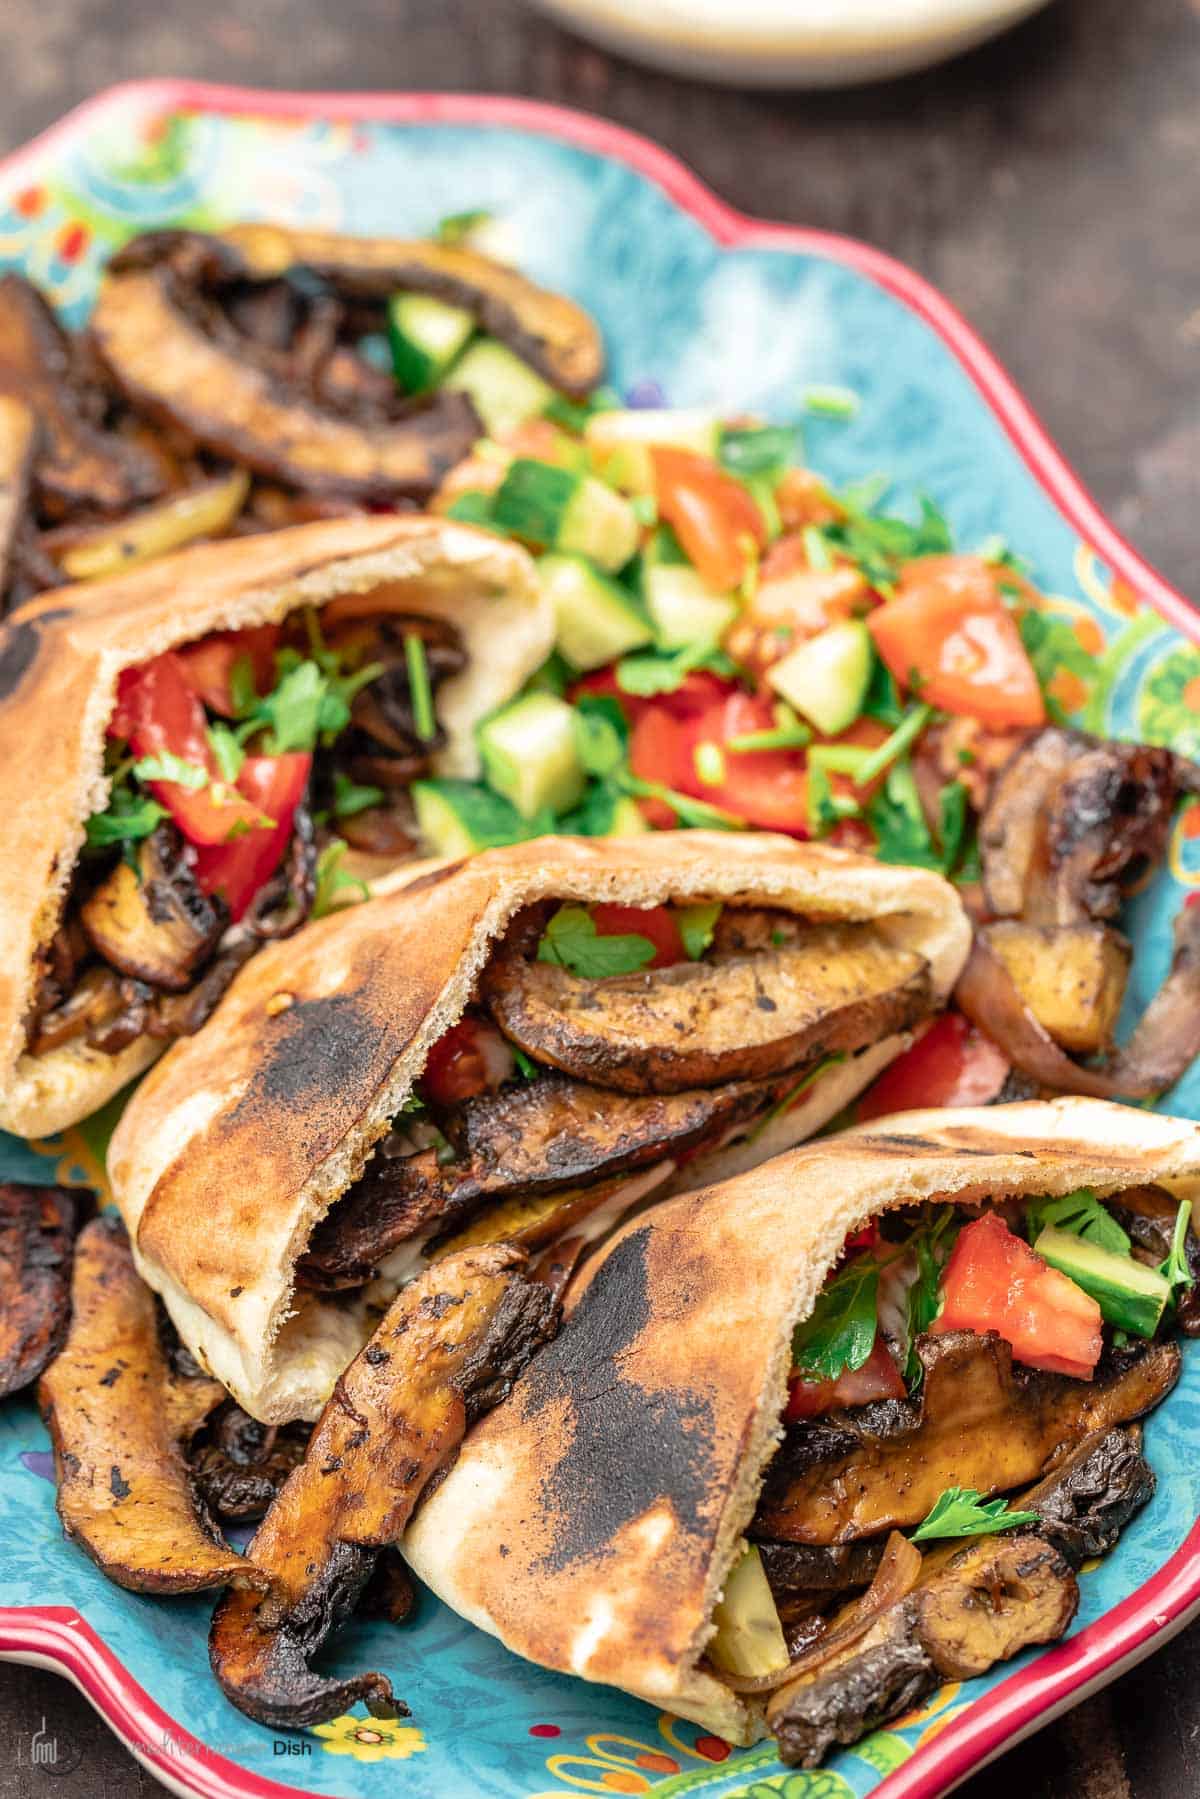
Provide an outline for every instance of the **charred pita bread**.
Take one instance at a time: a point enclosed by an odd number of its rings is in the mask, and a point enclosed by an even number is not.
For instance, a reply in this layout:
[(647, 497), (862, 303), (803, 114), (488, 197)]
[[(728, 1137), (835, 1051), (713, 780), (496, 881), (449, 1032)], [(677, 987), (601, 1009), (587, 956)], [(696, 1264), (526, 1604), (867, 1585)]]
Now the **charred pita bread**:
[[(775, 907), (814, 919), (864, 921), (928, 963), (929, 1004), (943, 1004), (969, 947), (970, 929), (953, 887), (931, 872), (886, 866), (835, 848), (767, 836), (677, 831), (624, 840), (542, 839), (439, 868), (402, 891), (309, 926), (295, 938), (263, 950), (236, 979), (211, 1021), (196, 1037), (180, 1040), (150, 1074), (116, 1128), (108, 1170), (145, 1278), (160, 1292), (187, 1346), (255, 1416), (272, 1423), (317, 1414), (338, 1374), (370, 1333), (364, 1304), (294, 1290), (296, 1265), (319, 1221), (355, 1180), (411, 1092), (433, 1044), (459, 1019), (495, 946), (518, 911), (544, 900), (642, 905), (720, 900)], [(751, 1146), (757, 1160), (809, 1134), (837, 1113), (909, 1041), (902, 1032), (872, 1043), (824, 1075)], [(688, 1184), (706, 1177), (704, 1158), (687, 1165)], [(722, 1155), (746, 1156), (744, 1141), (707, 1163), (720, 1174)]]
[(437, 763), (440, 774), (470, 776), (478, 772), (473, 725), (514, 693), (552, 647), (553, 621), (526, 553), (515, 545), (452, 522), (416, 515), (348, 518), (193, 548), (115, 578), (55, 590), (21, 609), (0, 626), (0, 760), (16, 803), (6, 807), (0, 858), (0, 1127), (24, 1136), (44, 1136), (88, 1115), (154, 1060), (162, 1046), (143, 1036), (112, 1055), (74, 1039), (35, 1058), (25, 1052), (24, 1033), (38, 952), (54, 936), (89, 816), (106, 805), (105, 733), (121, 671), (213, 631), (276, 622), (302, 606), (320, 607), (345, 596), (370, 593), (373, 610), (415, 612), (449, 619), (460, 632), (469, 657), (465, 669), (438, 690), (438, 712), (450, 738)]
[(560, 1335), (532, 1362), (508, 1400), (469, 1435), (455, 1468), (419, 1512), (402, 1545), (412, 1568), (456, 1611), (535, 1663), (621, 1689), (744, 1744), (766, 1734), (761, 1703), (739, 1697), (700, 1664), (724, 1584), (755, 1510), (766, 1465), (780, 1440), (794, 1327), (808, 1316), (847, 1236), (884, 1210), (933, 1198), (970, 1202), (991, 1195), (1060, 1195), (1086, 1185), (1102, 1195), (1145, 1182), (1186, 1182), (1200, 1175), (1200, 1126), (1088, 1098), (1055, 1101), (898, 1115), (780, 1156), (746, 1176), (666, 1202), (623, 1228), (573, 1283)]

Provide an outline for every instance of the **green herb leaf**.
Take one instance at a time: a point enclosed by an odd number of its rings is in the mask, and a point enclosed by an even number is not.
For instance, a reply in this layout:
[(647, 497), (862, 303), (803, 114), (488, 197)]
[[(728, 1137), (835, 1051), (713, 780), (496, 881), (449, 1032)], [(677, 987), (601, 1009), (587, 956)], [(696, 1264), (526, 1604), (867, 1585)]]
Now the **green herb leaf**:
[(424, 641), (418, 633), (406, 632), (403, 639), (415, 730), (419, 740), (427, 743), (433, 741), (437, 733), (432, 690)]
[(348, 850), (348, 844), (343, 839), (336, 839), (325, 846), (318, 857), (315, 874), (315, 894), (311, 917), (318, 918), (327, 915), (334, 907), (340, 895), (351, 889), (357, 889), (359, 897), (364, 900), (371, 896), (365, 882), (342, 868), (341, 864)]
[(868, 785), (908, 751), (932, 717), (932, 708), (927, 704), (922, 703), (909, 708), (896, 728), (884, 742), (866, 756), (855, 779), (862, 785)]
[(258, 696), (253, 663), (248, 655), (236, 659), (232, 665), (229, 677), (229, 691), (235, 717), (243, 718), (253, 711), (258, 702)]
[(381, 804), (385, 798), (384, 790), (378, 786), (356, 783), (339, 768), (333, 775), (334, 788), (332, 808), (333, 817), (348, 818)]
[(826, 384), (808, 386), (803, 393), (803, 403), (808, 411), (824, 416), (842, 419), (850, 419), (856, 416), (860, 405), (860, 399), (855, 391), (846, 387)]
[(599, 936), (590, 913), (583, 906), (563, 906), (549, 921), (538, 947), (538, 960), (560, 966), (582, 979), (598, 979), (637, 971), (653, 960), (656, 953), (655, 945), (647, 938), (637, 934)]
[(704, 669), (726, 676), (736, 673), (735, 664), (710, 640), (697, 642), (670, 652), (640, 652), (622, 658), (616, 665), (615, 673), (617, 685), (623, 692), (640, 697), (651, 697), (660, 693), (677, 691), (692, 670)]
[(1129, 1236), (1103, 1205), (1091, 1189), (1081, 1188), (1061, 1197), (1035, 1200), (1026, 1209), (1024, 1227), (1028, 1241), (1032, 1244), (1048, 1225), (1074, 1235), (1112, 1253), (1128, 1256), (1131, 1252), (1131, 1242)]
[(471, 235), (490, 222), (494, 215), (486, 209), (472, 209), (444, 216), (435, 227), (435, 238), (438, 243), (451, 246), (459, 246), (465, 243)]
[[(842, 818), (858, 816), (861, 810), (858, 804), (847, 796), (834, 793), (830, 779), (828, 762), (814, 752), (809, 755), (807, 787), (808, 826), (810, 835), (815, 838), (824, 837)], [(857, 746), (830, 746), (837, 748), (853, 749)]]
[(807, 1380), (835, 1380), (844, 1370), (856, 1370), (868, 1360), (874, 1347), (877, 1331), (877, 1298), (879, 1263), (870, 1255), (855, 1258), (826, 1283), (809, 1318), (796, 1328), (793, 1339), (793, 1362)]
[(876, 858), (886, 863), (905, 864), (941, 871), (944, 859), (935, 846), (925, 821), (911, 768), (907, 762), (899, 762), (889, 770), (883, 790), (872, 799), (867, 810), (868, 820), (877, 838)]
[(917, 1277), (908, 1289), (906, 1301), (906, 1353), (905, 1380), (912, 1394), (916, 1392), (923, 1377), (923, 1366), (916, 1350), (917, 1338), (929, 1328), (938, 1314), (941, 1304), (940, 1281), (959, 1229), (955, 1208), (949, 1205), (938, 1208), (935, 1216), (918, 1228), (911, 1241), (917, 1260)]
[(235, 782), (244, 761), (244, 752), (233, 730), (222, 721), (216, 721), (207, 726), (207, 737), (216, 759), (221, 778), (228, 783)]
[(957, 864), (962, 847), (966, 828), (968, 795), (965, 786), (958, 780), (946, 784), (939, 790), (939, 835), (941, 844), (943, 871), (947, 873)]
[(669, 788), (665, 784), (637, 777), (622, 769), (614, 779), (623, 792), (634, 796), (659, 799), (675, 812), (680, 825), (687, 828), (741, 830), (747, 828), (745, 819), (724, 809)]
[(1062, 725), (1072, 722), (1072, 717), (1048, 689), (1056, 673), (1065, 671), (1079, 678), (1089, 698), (1095, 686), (1099, 665), (1096, 658), (1083, 649), (1073, 627), (1066, 619), (1030, 608), (1021, 613), (1018, 624), (1020, 635), (1042, 690), (1048, 712), (1053, 722)]
[(864, 715), (872, 718), (890, 728), (900, 725), (907, 712), (897, 684), (886, 664), (876, 655), (872, 667), (871, 677), (862, 710)]
[(1170, 1283), (1173, 1300), (1179, 1288), (1190, 1288), (1195, 1282), (1190, 1270), (1186, 1250), (1188, 1232), (1191, 1214), (1191, 1201), (1180, 1202), (1175, 1222), (1170, 1253), (1157, 1270)]
[(781, 473), (797, 461), (800, 449), (797, 428), (790, 426), (764, 426), (766, 427), (727, 428), (722, 432), (719, 453), (720, 460), (724, 467), (739, 478)]
[(697, 961), (702, 958), (711, 944), (717, 922), (723, 909), (721, 902), (713, 902), (683, 908), (676, 912), (676, 920), (685, 952), (690, 960)]
[(522, 1078), (528, 1082), (537, 1079), (540, 1072), (538, 1064), (516, 1045), (509, 1045), (512, 1049), (517, 1068)]
[(207, 769), (169, 751), (161, 751), (156, 754), (140, 758), (133, 763), (131, 772), (141, 782), (159, 781), (171, 782), (194, 792), (208, 786), (210, 776)]
[(624, 763), (627, 751), (628, 725), (619, 702), (610, 695), (580, 695), (575, 705), (575, 730), (577, 748), (586, 773), (600, 777), (608, 776)]
[(912, 1534), (912, 1542), (981, 1536), (1039, 1522), (1039, 1515), (1030, 1511), (1009, 1510), (1005, 1498), (985, 1501), (978, 1490), (953, 1487), (942, 1492), (925, 1518)]
[(161, 821), (168, 816), (167, 810), (150, 796), (135, 794), (126, 786), (115, 788), (106, 811), (92, 815), (87, 821), (85, 828), (86, 844), (93, 849), (102, 849), (138, 841), (151, 835)]

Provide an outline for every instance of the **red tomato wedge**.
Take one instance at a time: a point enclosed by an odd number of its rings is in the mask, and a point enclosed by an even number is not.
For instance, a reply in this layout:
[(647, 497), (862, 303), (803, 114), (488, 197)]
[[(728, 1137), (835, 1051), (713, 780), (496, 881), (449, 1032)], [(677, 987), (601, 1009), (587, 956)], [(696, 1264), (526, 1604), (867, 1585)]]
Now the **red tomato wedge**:
[(637, 934), (651, 942), (655, 949), (654, 959), (645, 966), (658, 969), (687, 960), (678, 925), (673, 913), (666, 907), (640, 908), (609, 903), (596, 903), (589, 910), (597, 935), (605, 937)]
[(243, 790), (222, 779), (206, 733), (204, 706), (189, 683), (183, 662), (175, 652), (167, 652), (121, 675), (109, 735), (125, 737), (135, 757), (171, 754), (206, 772), (207, 784), (196, 789), (172, 780), (153, 780), (147, 783), (157, 799), (169, 810), (185, 837), (196, 845), (223, 845), (234, 835), (262, 827), (263, 814)]
[(237, 631), (215, 632), (176, 651), (191, 687), (210, 710), (226, 717), (236, 716), (231, 687), (232, 670), (239, 661), (249, 661), (255, 690), (261, 696), (271, 691), (275, 680), (275, 656), (282, 630), (278, 625), (265, 625)]
[(942, 1279), (943, 1309), (929, 1329), (938, 1334), (966, 1328), (980, 1333), (995, 1331), (1011, 1345), (1015, 1359), (1035, 1368), (1090, 1379), (1102, 1349), (1100, 1306), (1068, 1277), (1048, 1265), (992, 1212), (961, 1230)]
[(418, 1085), (422, 1096), (435, 1105), (451, 1106), (487, 1092), (494, 1092), (515, 1074), (516, 1064), (512, 1048), (495, 1026), (480, 1018), (468, 1016), (457, 1022), (433, 1045)]
[[(237, 779), (237, 791), (258, 821), (255, 826), (230, 842), (219, 842), (196, 850), (194, 868), (198, 883), (207, 894), (221, 894), (229, 907), (233, 923), (240, 920), (255, 895), (277, 870), (286, 852), (292, 832), (295, 812), (305, 793), (311, 771), (312, 755), (306, 752), (291, 752), (271, 757), (246, 757)], [(263, 818), (274, 822), (264, 827)]]
[(794, 1373), (789, 1382), (789, 1396), (784, 1416), (787, 1422), (816, 1416), (839, 1407), (861, 1405), (882, 1398), (903, 1398), (907, 1395), (904, 1381), (883, 1337), (878, 1334), (871, 1354), (865, 1363), (856, 1370), (845, 1370), (834, 1380), (810, 1381)]
[[(807, 836), (807, 779), (803, 752), (775, 750), (740, 752), (727, 749), (731, 739), (774, 728), (773, 704), (765, 697), (735, 690), (684, 717), (656, 704), (648, 705), (635, 722), (630, 745), (630, 763), (633, 773), (720, 808), (758, 828), (779, 830), (801, 838)], [(696, 749), (702, 744), (715, 745), (723, 762), (722, 778), (714, 782), (702, 781), (696, 767)], [(658, 802), (650, 802), (667, 816), (661, 822), (674, 824), (674, 815)]]
[(916, 558), (904, 567), (895, 596), (870, 614), (867, 622), (879, 653), (900, 685), (915, 689), (921, 699), (949, 713), (968, 715), (992, 727), (1037, 726), (1045, 723), (1045, 704), (1015, 621), (1004, 606), (995, 569), (976, 556), (941, 555)]
[(767, 531), (761, 512), (750, 492), (709, 458), (681, 448), (657, 447), (652, 450), (658, 512), (674, 529), (684, 551), (705, 582), (721, 593), (740, 585), (749, 570), (753, 556), (767, 545)]
[(999, 1047), (957, 1012), (947, 1012), (935, 1020), (907, 1052), (890, 1065), (858, 1103), (857, 1118), (861, 1121), (886, 1114), (920, 1108), (987, 1104), (997, 1096), (1007, 1077), (1011, 1066)]

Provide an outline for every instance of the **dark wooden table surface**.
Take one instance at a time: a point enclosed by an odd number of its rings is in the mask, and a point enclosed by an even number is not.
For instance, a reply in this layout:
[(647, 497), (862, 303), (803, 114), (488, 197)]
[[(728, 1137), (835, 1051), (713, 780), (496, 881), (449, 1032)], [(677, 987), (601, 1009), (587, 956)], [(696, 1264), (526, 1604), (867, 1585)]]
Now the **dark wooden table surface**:
[[(179, 74), (260, 85), (324, 88), (438, 88), (516, 93), (587, 108), (654, 136), (683, 157), (721, 194), (747, 212), (860, 234), (916, 266), (952, 297), (1008, 364), (1074, 464), (1124, 531), (1183, 591), (1200, 596), (1200, 0), (1064, 0), (996, 44), (920, 78), (841, 94), (760, 96), (674, 82), (590, 50), (508, 0), (161, 0), (151, 7), (118, 0), (25, 0), (6, 17), (1, 154), (104, 84), (141, 76)], [(1200, 1794), (1200, 1625), (961, 1789), (977, 1799), (1189, 1799)], [(97, 1799), (156, 1790), (74, 1692), (47, 1672), (0, 1665), (0, 1798)], [(17, 1742), (45, 1716), (83, 1751), (77, 1771), (53, 1780), (16, 1763)]]

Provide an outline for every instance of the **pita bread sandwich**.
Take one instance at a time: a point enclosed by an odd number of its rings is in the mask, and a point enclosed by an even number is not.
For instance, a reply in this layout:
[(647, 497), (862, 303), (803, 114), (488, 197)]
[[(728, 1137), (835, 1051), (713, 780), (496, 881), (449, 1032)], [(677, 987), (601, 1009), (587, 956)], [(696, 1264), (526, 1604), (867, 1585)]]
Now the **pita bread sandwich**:
[(1196, 1246), (1177, 1196), (1200, 1172), (1200, 1127), (1097, 1100), (1070, 1099), (904, 1114), (783, 1154), (752, 1173), (668, 1201), (622, 1227), (568, 1288), (561, 1332), (531, 1363), (506, 1402), (469, 1435), (454, 1469), (420, 1509), (402, 1545), (415, 1572), (461, 1614), (539, 1665), (619, 1688), (744, 1744), (773, 1731), (786, 1760), (806, 1765), (916, 1703), (943, 1678), (966, 1679), (1025, 1646), (1062, 1635), (1078, 1601), (1073, 1568), (1111, 1547), (1121, 1526), (1155, 1489), (1134, 1421), (1167, 1393), (1181, 1368), (1170, 1320), (1188, 1329)]
[(112, 1138), (108, 1170), (145, 1278), (161, 1294), (187, 1346), (253, 1415), (269, 1423), (314, 1416), (399, 1285), (450, 1250), (501, 1239), (534, 1248), (599, 1234), (636, 1201), (757, 1162), (829, 1121), (910, 1039), (911, 1029), (942, 1007), (969, 947), (969, 927), (954, 889), (938, 876), (780, 837), (686, 831), (621, 840), (541, 839), (442, 866), (397, 892), (320, 921), (292, 940), (267, 947), (238, 977), (203, 1032), (176, 1044), (142, 1085)]
[(451, 522), (415, 515), (346, 518), (193, 548), (114, 578), (54, 590), (17, 611), (0, 628), (0, 755), (15, 803), (6, 808), (0, 856), (0, 1129), (41, 1137), (83, 1118), (143, 1070), (172, 1038), (198, 1029), (235, 972), (267, 939), (294, 931), (313, 907), (317, 870), (351, 852), (368, 871), (390, 868), (419, 850), (409, 790), (422, 773), (470, 777), (478, 772), (473, 725), (519, 688), (552, 648), (553, 622), (527, 555), (514, 545)]

